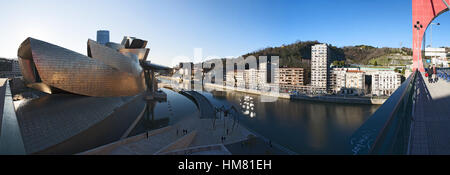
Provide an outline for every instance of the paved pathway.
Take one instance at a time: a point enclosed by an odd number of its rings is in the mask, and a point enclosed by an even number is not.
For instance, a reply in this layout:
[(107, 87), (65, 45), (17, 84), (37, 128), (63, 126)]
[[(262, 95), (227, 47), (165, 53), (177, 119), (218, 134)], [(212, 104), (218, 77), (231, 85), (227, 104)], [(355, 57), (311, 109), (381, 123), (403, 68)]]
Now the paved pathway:
[[(164, 132), (156, 134), (147, 138), (119, 146), (111, 151), (109, 154), (116, 155), (150, 155), (155, 153), (169, 144), (174, 142), (180, 138), (186, 135), (182, 133), (183, 128), (184, 129), (188, 130), (188, 133), (192, 132), (195, 128), (189, 127), (197, 116), (195, 114), (188, 117), (184, 120), (178, 123), (173, 126), (168, 130)], [(176, 133), (178, 129), (178, 134)]]
[[(221, 138), (223, 136), (227, 137), (223, 144), (232, 143), (245, 139), (251, 133), (240, 125), (235, 125), (234, 130), (232, 127), (232, 120), (228, 119), (220, 119), (216, 120), (215, 127), (213, 128), (212, 119), (200, 119), (197, 114), (193, 114), (193, 115), (184, 120), (179, 122), (166, 131), (152, 136), (147, 139), (142, 139), (138, 141), (122, 145), (112, 150), (109, 154), (118, 155), (133, 155), (131, 154), (146, 155), (153, 154), (182, 137), (182, 130), (187, 129), (189, 133), (192, 131), (196, 130), (197, 134), (189, 146), (190, 147), (209, 145), (218, 144), (222, 144)], [(226, 133), (226, 129), (228, 129), (228, 136)], [(177, 136), (177, 128), (179, 133)]]
[(428, 83), (428, 79), (423, 74), (419, 74), (417, 82), (417, 92), (418, 97), (416, 101), (416, 107), (412, 124), (412, 133), (410, 153), (422, 155), (429, 154), (450, 154), (450, 83), (441, 80), (436, 83)]
[(181, 131), (178, 136), (177, 134), (176, 136), (176, 129), (172, 127), (172, 128), (165, 132), (157, 134), (148, 138), (141, 139), (141, 140), (124, 145), (119, 146), (110, 152), (109, 154), (116, 155), (151, 155), (173, 142), (182, 137)]

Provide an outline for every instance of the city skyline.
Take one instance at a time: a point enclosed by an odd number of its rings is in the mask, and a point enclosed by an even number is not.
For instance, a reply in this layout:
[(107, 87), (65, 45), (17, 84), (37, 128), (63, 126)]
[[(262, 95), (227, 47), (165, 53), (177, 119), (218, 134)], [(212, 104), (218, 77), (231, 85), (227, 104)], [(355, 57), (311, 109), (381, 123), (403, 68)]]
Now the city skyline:
[[(85, 43), (87, 38), (95, 39), (95, 31), (104, 29), (111, 31), (111, 40), (119, 40), (126, 34), (142, 38), (148, 38), (150, 47), (149, 60), (156, 63), (169, 66), (193, 57), (195, 48), (202, 48), (203, 57), (213, 56), (222, 57), (238, 56), (267, 47), (274, 47), (292, 43), (299, 40), (317, 40), (324, 43), (328, 43), (338, 47), (363, 44), (379, 47), (411, 47), (411, 2), (407, 1), (400, 2), (380, 1), (371, 2), (350, 0), (342, 2), (326, 1), (285, 1), (281, 2), (265, 1), (241, 1), (214, 2), (198, 0), (186, 2), (182, 1), (134, 1), (130, 2), (110, 1), (74, 1), (70, 2), (48, 1), (41, 1), (37, 2), (25, 1), (3, 2), (0, 9), (0, 15), (4, 17), (2, 21), (3, 27), (0, 31), (2, 35), (2, 44), (0, 48), (0, 57), (17, 58), (16, 48), (24, 38), (29, 37), (45, 40), (86, 55)], [(449, 46), (444, 42), (450, 38), (443, 33), (450, 28), (445, 22), (450, 21), (449, 14), (444, 14), (434, 20), (442, 25), (433, 27), (433, 47)], [(426, 45), (430, 44), (430, 37), (426, 37)]]

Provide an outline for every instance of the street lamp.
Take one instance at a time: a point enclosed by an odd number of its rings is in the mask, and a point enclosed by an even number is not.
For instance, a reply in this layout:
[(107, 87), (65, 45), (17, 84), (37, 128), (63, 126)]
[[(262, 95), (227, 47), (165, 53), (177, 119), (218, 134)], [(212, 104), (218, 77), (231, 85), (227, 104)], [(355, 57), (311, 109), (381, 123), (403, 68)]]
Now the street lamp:
[[(414, 26), (414, 27), (417, 31), (416, 47), (417, 48), (413, 48), (417, 50), (417, 52), (416, 52), (418, 55), (417, 54), (417, 58), (419, 61), (419, 57), (421, 53), (420, 54), (419, 37), (419, 33), (421, 28), (423, 28), (423, 25), (419, 23), (421, 22), (417, 21), (417, 22)], [(415, 65), (418, 66), (420, 65)]]
[(441, 24), (439, 23), (431, 23), (430, 26), (431, 27), (430, 31), (431, 29), (430, 33), (431, 37), (430, 35), (430, 46), (432, 49), (432, 26), (435, 25), (439, 26)]

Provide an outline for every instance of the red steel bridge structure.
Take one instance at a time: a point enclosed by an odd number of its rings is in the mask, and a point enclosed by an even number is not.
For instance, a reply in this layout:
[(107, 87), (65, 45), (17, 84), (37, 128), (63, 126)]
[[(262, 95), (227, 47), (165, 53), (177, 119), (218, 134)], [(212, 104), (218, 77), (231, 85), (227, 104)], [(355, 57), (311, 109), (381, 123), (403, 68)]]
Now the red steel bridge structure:
[(417, 69), (421, 72), (424, 72), (422, 57), (422, 44), (424, 35), (426, 30), (430, 24), (436, 17), (445, 12), (449, 9), (450, 0), (412, 0), (412, 11), (413, 45), (413, 70)]

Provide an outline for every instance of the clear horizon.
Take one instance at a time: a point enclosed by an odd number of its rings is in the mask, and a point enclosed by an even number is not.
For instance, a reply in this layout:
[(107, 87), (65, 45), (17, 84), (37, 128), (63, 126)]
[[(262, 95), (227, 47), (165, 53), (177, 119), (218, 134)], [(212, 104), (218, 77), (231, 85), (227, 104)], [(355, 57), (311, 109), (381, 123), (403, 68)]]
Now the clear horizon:
[[(285, 1), (253, 0), (239, 1), (235, 0), (227, 1), (213, 1), (199, 0), (185, 1), (169, 0), (141, 1), (137, 0), (131, 1), (56, 1), (52, 0), (38, 1), (24, 1), (1, 2), (0, 11), (2, 27), (0, 31), (1, 35), (0, 57), (17, 58), (17, 50), (21, 42), (28, 37), (39, 39), (86, 55), (86, 43), (88, 38), (95, 40), (97, 30), (110, 30), (111, 42), (120, 42), (123, 36), (135, 36), (149, 41), (150, 52), (149, 58), (153, 63), (170, 66), (194, 56), (194, 48), (202, 48), (204, 57), (234, 57), (268, 47), (275, 47), (301, 41), (315, 40), (338, 47), (360, 45), (369, 45), (377, 47), (412, 47), (411, 11), (411, 0), (391, 2), (387, 0), (368, 1), (346, 0), (337, 2), (332, 0), (326, 1), (307, 0), (303, 1)], [(432, 22), (441, 22), (441, 26), (433, 26), (433, 47), (448, 47), (450, 38), (445, 32), (450, 30), (450, 14), (444, 13)], [(426, 45), (430, 44), (431, 29), (427, 29)]]

